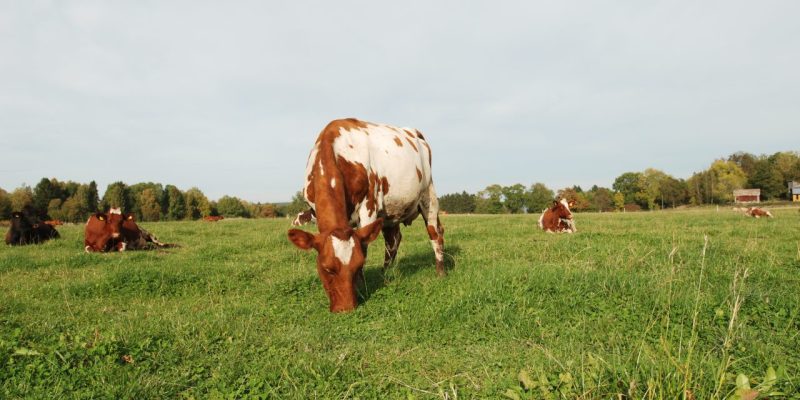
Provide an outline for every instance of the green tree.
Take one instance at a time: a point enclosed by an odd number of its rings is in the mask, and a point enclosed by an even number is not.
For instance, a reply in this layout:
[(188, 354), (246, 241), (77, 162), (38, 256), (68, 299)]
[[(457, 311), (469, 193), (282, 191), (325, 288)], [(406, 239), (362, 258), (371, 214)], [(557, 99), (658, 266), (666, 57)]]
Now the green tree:
[(652, 210), (660, 209), (661, 205), (659, 201), (662, 197), (661, 192), (662, 183), (668, 178), (668, 175), (661, 171), (653, 168), (649, 168), (640, 174), (640, 178), (639, 185), (640, 191), (636, 193), (635, 198), (640, 205), (645, 205), (647, 209)]
[(51, 219), (55, 219), (64, 220), (65, 218), (64, 214), (62, 211), (62, 205), (63, 201), (59, 198), (55, 198), (50, 201), (46, 210), (48, 215)]
[(782, 197), (786, 191), (786, 187), (784, 184), (782, 175), (778, 169), (774, 168), (768, 158), (763, 158), (756, 161), (755, 166), (752, 173), (749, 177), (747, 183), (747, 187), (761, 189), (762, 199), (777, 199)]
[(531, 185), (527, 193), (527, 201), (526, 205), (529, 213), (538, 213), (550, 206), (554, 198), (554, 192), (542, 183), (538, 182)]
[(747, 179), (741, 168), (735, 162), (720, 160), (713, 162), (709, 170), (712, 174), (713, 186), (711, 190), (713, 198), (716, 203), (724, 203), (733, 201), (733, 190), (743, 188)]
[(118, 181), (108, 185), (100, 204), (101, 208), (104, 212), (116, 207), (121, 208), (123, 212), (131, 212), (133, 207), (133, 202), (128, 187), (122, 182)]
[(94, 180), (89, 183), (88, 188), (86, 193), (86, 197), (82, 197), (85, 202), (84, 206), (88, 212), (97, 212), (100, 200), (96, 182)]
[(595, 187), (589, 192), (591, 197), (589, 197), (591, 208), (597, 211), (601, 211), (601, 212), (614, 210), (614, 201), (612, 192), (607, 188), (599, 187)]
[(612, 186), (614, 190), (623, 194), (626, 204), (634, 203), (636, 194), (642, 191), (639, 185), (640, 183), (641, 173), (637, 172), (626, 172), (616, 178)]
[(10, 196), (11, 205), (13, 211), (19, 211), (33, 206), (33, 193), (30, 187), (31, 186), (23, 185), (13, 191)]
[(462, 193), (457, 193), (447, 194), (439, 198), (439, 205), (440, 209), (449, 213), (457, 213), (461, 214), (468, 213), (472, 213), (475, 211), (476, 203), (475, 195), (467, 193), (466, 191), (462, 191)]
[(614, 202), (615, 210), (620, 211), (624, 210), (625, 202), (625, 196), (620, 192), (615, 192), (613, 198)]
[(219, 214), (225, 217), (249, 217), (249, 213), (241, 200), (235, 197), (228, 196), (224, 196), (218, 200), (216, 204), (216, 207)]
[(165, 215), (168, 220), (181, 220), (186, 218), (187, 209), (184, 195), (175, 185), (166, 185), (164, 192), (166, 199), (165, 203), (167, 204)]
[(62, 194), (60, 183), (54, 178), (52, 179), (42, 178), (33, 190), (33, 203), (32, 205), (38, 213), (42, 214), (47, 212), (51, 199), (61, 199)]
[(186, 218), (193, 220), (211, 215), (211, 205), (207, 198), (200, 189), (193, 187), (184, 193), (186, 208)]
[(675, 207), (686, 203), (688, 199), (687, 182), (681, 179), (677, 179), (668, 175), (661, 183), (659, 191), (660, 191), (660, 201), (665, 205), (669, 205), (674, 208)]
[(476, 208), (475, 212), (481, 214), (499, 214), (504, 212), (502, 188), (500, 185), (495, 184), (486, 187), (483, 191), (478, 192), (476, 200)]
[(515, 185), (501, 187), (501, 191), (503, 199), (503, 204), (506, 211), (515, 214), (524, 212), (526, 209), (526, 189), (524, 185), (520, 184), (513, 184)]
[(309, 209), (309, 205), (306, 202), (302, 191), (297, 191), (293, 197), (292, 200), (286, 208), (286, 212), (291, 216)]
[(161, 207), (158, 196), (153, 188), (146, 188), (138, 195), (138, 205), (140, 217), (142, 221), (157, 221), (160, 219)]
[(10, 219), (12, 210), (12, 205), (11, 201), (10, 194), (1, 188), (0, 189), (0, 220), (6, 220)]

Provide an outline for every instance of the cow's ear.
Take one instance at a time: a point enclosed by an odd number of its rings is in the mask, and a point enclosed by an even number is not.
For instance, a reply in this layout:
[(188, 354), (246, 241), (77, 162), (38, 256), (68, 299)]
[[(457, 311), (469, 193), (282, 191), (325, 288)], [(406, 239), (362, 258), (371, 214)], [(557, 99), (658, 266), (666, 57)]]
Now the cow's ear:
[(375, 240), (380, 232), (383, 226), (383, 219), (378, 219), (367, 226), (362, 227), (355, 231), (356, 236), (360, 239), (361, 242), (367, 244)]
[(104, 213), (96, 213), (95, 216), (98, 220), (103, 221), (105, 221), (106, 217)]
[(554, 200), (553, 202), (553, 206), (557, 206), (559, 204), (558, 201)]
[(21, 214), (19, 212), (15, 212), (11, 214), (13, 215), (13, 217), (18, 219), (21, 218)]
[(132, 214), (128, 214), (126, 217), (126, 219), (132, 221), (134, 219), (134, 215)]
[(297, 247), (304, 250), (308, 250), (312, 248), (316, 248), (316, 243), (314, 234), (297, 229), (290, 229), (288, 232), (288, 237), (291, 242)]

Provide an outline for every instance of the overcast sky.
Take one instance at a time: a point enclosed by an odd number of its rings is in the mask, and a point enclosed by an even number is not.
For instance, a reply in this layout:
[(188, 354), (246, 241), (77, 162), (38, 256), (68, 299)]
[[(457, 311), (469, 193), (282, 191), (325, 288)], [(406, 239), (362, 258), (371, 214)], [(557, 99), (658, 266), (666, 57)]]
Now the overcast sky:
[(226, 194), (253, 201), (287, 201), (303, 184), (306, 157), (320, 130), (332, 119), (346, 117), (419, 128), (432, 146), (434, 179), (439, 195), (464, 190), (475, 192), (488, 185), (542, 182), (555, 190), (572, 184), (609, 186), (620, 173), (655, 167), (682, 179), (707, 167), (715, 159), (740, 150), (759, 154), (800, 148), (800, 1), (504, 1), (500, 2), (430, 1), (252, 1), (0, 1), (0, 187), (10, 191), (23, 183), (34, 186), (43, 176), (82, 182), (96, 180), (102, 189), (112, 181), (171, 183), (182, 189), (197, 186), (213, 199)]

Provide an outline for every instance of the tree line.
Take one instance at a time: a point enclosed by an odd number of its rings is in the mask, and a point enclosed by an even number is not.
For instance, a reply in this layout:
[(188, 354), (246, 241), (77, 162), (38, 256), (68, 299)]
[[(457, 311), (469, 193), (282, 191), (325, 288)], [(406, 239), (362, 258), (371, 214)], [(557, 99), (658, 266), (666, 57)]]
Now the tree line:
[(626, 172), (617, 177), (610, 188), (593, 186), (588, 190), (575, 186), (554, 191), (539, 182), (527, 187), (521, 183), (508, 186), (493, 184), (474, 194), (465, 192), (448, 194), (440, 197), (440, 209), (452, 213), (481, 213), (485, 214), (539, 212), (550, 205), (554, 198), (565, 198), (574, 203), (574, 211), (620, 211), (655, 210), (690, 205), (725, 204), (733, 202), (733, 190), (745, 188), (761, 189), (761, 200), (789, 200), (787, 182), (800, 180), (800, 152), (788, 151), (766, 155), (756, 155), (744, 152), (738, 152), (712, 162), (707, 169), (694, 173), (688, 179), (676, 178), (658, 169), (648, 168), (639, 172)]
[(67, 222), (84, 222), (92, 212), (106, 211), (112, 207), (120, 207), (123, 212), (134, 214), (139, 221), (163, 221), (194, 220), (209, 216), (220, 215), (226, 217), (261, 218), (273, 218), (292, 214), (296, 209), (306, 207), (294, 204), (254, 203), (231, 196), (224, 196), (216, 201), (211, 201), (200, 189), (193, 187), (184, 191), (173, 185), (149, 182), (145, 182), (128, 185), (122, 182), (115, 182), (108, 185), (102, 197), (99, 197), (97, 185), (94, 181), (87, 184), (70, 181), (60, 181), (54, 178), (42, 178), (34, 188), (24, 184), (10, 192), (0, 188), (0, 220), (8, 220), (13, 211), (28, 210), (43, 219), (57, 219)]

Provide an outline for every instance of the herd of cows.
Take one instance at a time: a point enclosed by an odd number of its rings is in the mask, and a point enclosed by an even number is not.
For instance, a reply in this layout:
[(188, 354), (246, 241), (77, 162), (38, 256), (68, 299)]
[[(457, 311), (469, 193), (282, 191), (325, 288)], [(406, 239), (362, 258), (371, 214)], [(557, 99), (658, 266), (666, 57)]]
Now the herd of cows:
[[(317, 251), (317, 271), (330, 303), (330, 312), (350, 311), (357, 306), (356, 288), (363, 279), (363, 270), (368, 246), (382, 231), (385, 244), (384, 269), (394, 262), (402, 237), (399, 225), (410, 225), (418, 216), (422, 218), (435, 255), (436, 272), (441, 276), (447, 275), (444, 264), (444, 228), (439, 218), (439, 205), (432, 179), (432, 155), (430, 147), (422, 133), (414, 128), (401, 128), (349, 118), (331, 121), (320, 133), (308, 157), (303, 195), (310, 209), (298, 214), (292, 224), (297, 227), (315, 221), (319, 233), (315, 234), (299, 229), (289, 229), (287, 238), (299, 249)], [(175, 246), (162, 242), (136, 224), (133, 214), (123, 214), (119, 208), (112, 208), (108, 212), (92, 214), (85, 225), (84, 251), (89, 252), (120, 251)], [(39, 243), (60, 236), (55, 227), (59, 221), (41, 221), (30, 213), (14, 212), (6, 241), (10, 246)], [(538, 221), (540, 229), (553, 233), (575, 233), (577, 229), (570, 208), (575, 205), (561, 198), (544, 210)], [(771, 213), (755, 207), (741, 210), (747, 215), (755, 217), (772, 217)], [(216, 222), (223, 217), (205, 217), (205, 221)]]

